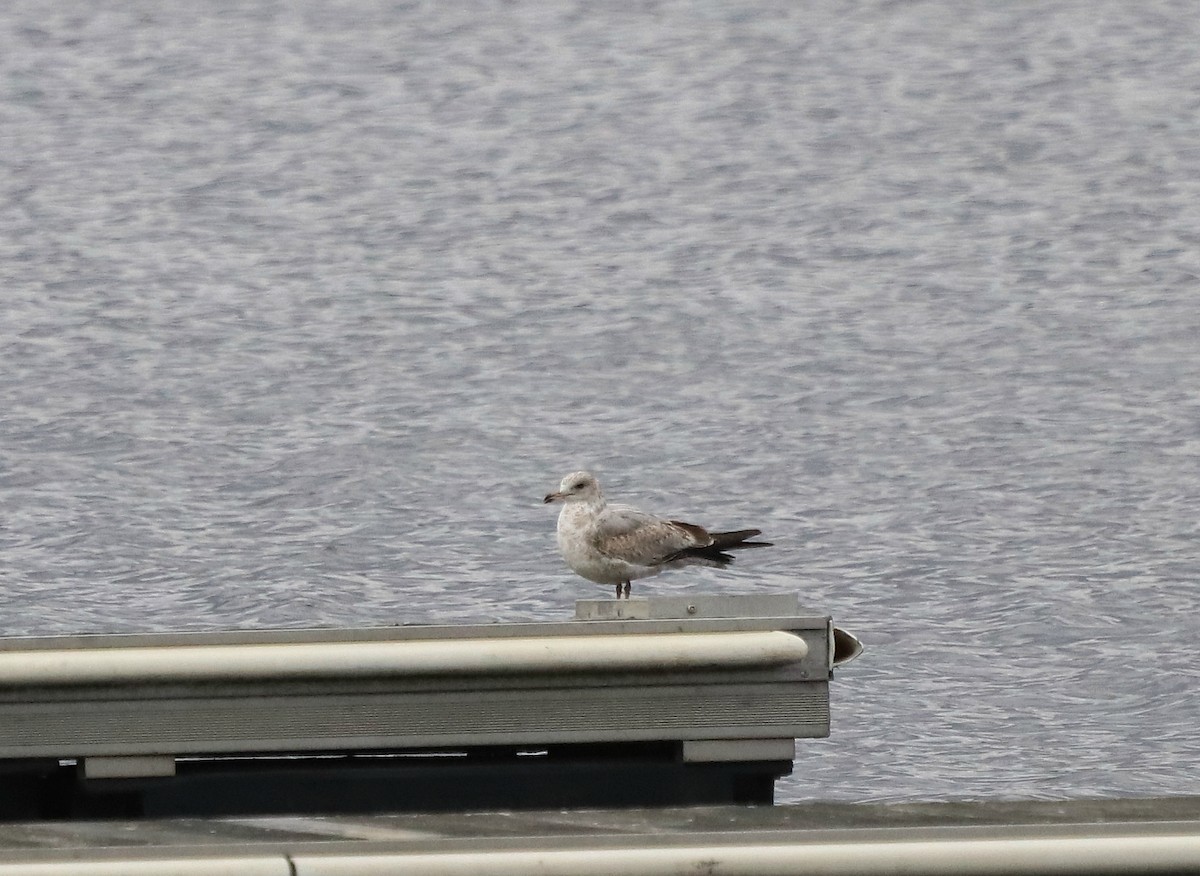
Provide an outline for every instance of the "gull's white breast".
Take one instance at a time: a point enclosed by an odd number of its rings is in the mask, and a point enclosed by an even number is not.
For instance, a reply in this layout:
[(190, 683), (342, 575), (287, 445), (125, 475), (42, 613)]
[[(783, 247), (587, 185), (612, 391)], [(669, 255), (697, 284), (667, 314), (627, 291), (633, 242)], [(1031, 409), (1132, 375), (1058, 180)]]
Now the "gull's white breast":
[(597, 546), (596, 509), (583, 504), (567, 504), (560, 513), (557, 526), (557, 542), (567, 564), (577, 574), (596, 583), (612, 585), (657, 574), (660, 568), (656, 566), (635, 565), (603, 553)]

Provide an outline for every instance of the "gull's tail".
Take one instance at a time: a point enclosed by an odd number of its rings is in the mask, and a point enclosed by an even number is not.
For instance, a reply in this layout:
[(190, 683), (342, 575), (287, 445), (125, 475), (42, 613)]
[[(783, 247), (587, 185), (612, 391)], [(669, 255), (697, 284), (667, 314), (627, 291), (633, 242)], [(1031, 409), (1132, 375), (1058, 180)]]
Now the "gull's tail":
[(714, 543), (709, 547), (720, 549), (737, 549), (748, 547), (772, 546), (772, 543), (764, 542), (754, 542), (747, 540), (761, 534), (761, 530), (753, 529), (742, 530), (720, 533), (710, 533)]
[(721, 567), (733, 562), (734, 556), (729, 551), (758, 547), (772, 546), (772, 543), (761, 541), (750, 541), (750, 539), (761, 534), (761, 530), (753, 529), (735, 531), (706, 533), (712, 539), (712, 543), (703, 547), (688, 548), (678, 552), (668, 561), (684, 561), (700, 565)]

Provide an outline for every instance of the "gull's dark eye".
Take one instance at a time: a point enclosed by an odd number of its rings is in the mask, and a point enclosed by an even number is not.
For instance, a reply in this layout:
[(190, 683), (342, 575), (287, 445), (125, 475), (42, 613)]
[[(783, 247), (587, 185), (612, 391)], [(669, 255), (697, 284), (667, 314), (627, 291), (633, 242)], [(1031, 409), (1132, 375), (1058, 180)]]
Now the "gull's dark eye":
[(586, 485), (586, 481), (579, 481), (572, 485), (572, 490), (579, 490), (583, 489)]

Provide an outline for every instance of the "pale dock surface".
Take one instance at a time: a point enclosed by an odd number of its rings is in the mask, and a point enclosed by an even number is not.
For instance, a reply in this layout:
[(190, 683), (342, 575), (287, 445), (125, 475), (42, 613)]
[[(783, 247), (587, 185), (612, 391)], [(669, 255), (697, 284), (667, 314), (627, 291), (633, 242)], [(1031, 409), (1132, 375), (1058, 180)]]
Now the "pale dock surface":
[(663, 809), (279, 817), (16, 823), (0, 824), (0, 873), (200, 873), (219, 864), (223, 873), (285, 874), (418, 872), (435, 861), (456, 873), (451, 865), (476, 866), (485, 858), (505, 873), (538, 860), (540, 866), (579, 866), (581, 861), (633, 864), (629, 872), (655, 872), (646, 862), (689, 861), (689, 855), (727, 854), (729, 865), (758, 856), (825, 862), (829, 872), (844, 872), (820, 856), (841, 855), (846, 867), (870, 871), (883, 852), (895, 863), (897, 854), (991, 854), (1011, 850), (1016, 857), (1062, 853), (1069, 857), (1107, 849), (1096, 873), (1132, 854), (1144, 863), (1143, 872), (1166, 872), (1200, 862), (1200, 797), (1170, 798), (872, 804), (812, 803), (773, 807), (714, 807)]

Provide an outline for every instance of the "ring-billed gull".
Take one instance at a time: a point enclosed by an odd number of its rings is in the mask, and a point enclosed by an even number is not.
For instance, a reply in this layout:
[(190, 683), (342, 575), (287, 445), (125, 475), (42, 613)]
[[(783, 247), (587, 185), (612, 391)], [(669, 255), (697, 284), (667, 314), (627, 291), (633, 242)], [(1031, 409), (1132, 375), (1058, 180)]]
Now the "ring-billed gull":
[(766, 542), (747, 541), (761, 532), (757, 529), (710, 533), (700, 526), (658, 517), (624, 504), (607, 504), (594, 474), (579, 470), (562, 479), (559, 490), (546, 496), (543, 503), (564, 502), (557, 524), (557, 541), (568, 566), (582, 577), (601, 584), (614, 585), (617, 598), (629, 598), (632, 580), (654, 575), (665, 569), (691, 565), (724, 567), (734, 559), (727, 551), (748, 547), (771, 546)]

